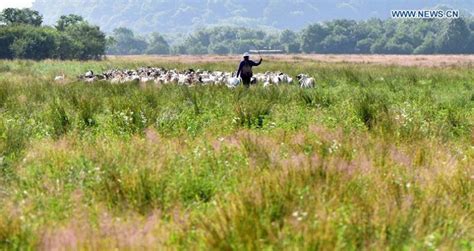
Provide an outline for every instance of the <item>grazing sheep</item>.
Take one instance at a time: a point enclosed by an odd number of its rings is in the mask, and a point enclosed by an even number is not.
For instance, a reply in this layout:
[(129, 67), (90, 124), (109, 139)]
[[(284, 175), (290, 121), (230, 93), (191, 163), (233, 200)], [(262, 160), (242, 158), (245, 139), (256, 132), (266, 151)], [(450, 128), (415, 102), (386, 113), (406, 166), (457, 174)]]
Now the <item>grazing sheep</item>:
[(294, 81), (293, 80), (289, 75), (282, 73), (281, 74), (280, 72), (279, 77), (282, 83), (290, 84)]
[(251, 84), (253, 84), (251, 85), (257, 84), (257, 78), (256, 77), (252, 77), (250, 83)]
[[(235, 77), (235, 73), (218, 71), (210, 71), (189, 69), (181, 72), (175, 69), (168, 70), (161, 68), (143, 67), (133, 70), (125, 69), (127, 70), (112, 69), (96, 76), (92, 70), (87, 71), (84, 75), (80, 75), (78, 78), (82, 81), (90, 83), (102, 80), (109, 81), (113, 84), (117, 84), (135, 81), (140, 82), (153, 82), (157, 85), (166, 84), (175, 84), (191, 86), (194, 85), (225, 85), (231, 88), (235, 88), (241, 83), (240, 79)], [(293, 80), (290, 76), (281, 72), (267, 72), (263, 73), (256, 73), (251, 79), (251, 84), (263, 83), (264, 88), (271, 85), (290, 84)]]
[(270, 83), (270, 78), (271, 77), (267, 76), (263, 79), (264, 84), (263, 82), (263, 87), (267, 88), (268, 87), (272, 85), (271, 81)]
[(169, 83), (178, 83), (178, 82), (180, 78), (180, 76), (176, 73), (172, 73), (171, 77), (169, 79)]
[(123, 80), (119, 77), (115, 77), (113, 78), (109, 81), (113, 84), (117, 84), (122, 83), (121, 81)]
[(204, 85), (214, 84), (215, 82), (215, 80), (209, 77), (204, 77), (206, 78), (200, 77), (199, 80), (199, 82), (203, 84)]
[(141, 77), (140, 80), (141, 83), (146, 83), (152, 81), (154, 81), (154, 78), (152, 77)]
[(94, 76), (94, 72), (91, 70), (90, 70), (86, 72), (84, 76), (87, 78), (92, 78)]
[(97, 77), (93, 76), (91, 77), (89, 77), (85, 79), (85, 82), (88, 83), (92, 83), (97, 80)]
[(187, 75), (179, 75), (178, 80), (178, 84), (181, 85), (185, 85), (189, 83), (190, 83), (191, 77), (190, 79), (190, 75), (186, 74)]
[(281, 82), (281, 80), (279, 76), (271, 76), (271, 77), (270, 79), (272, 84), (279, 85)]
[(300, 87), (303, 88), (314, 88), (315, 84), (315, 82), (314, 78), (307, 76), (309, 75), (304, 74), (300, 74), (296, 76), (300, 84)]
[(54, 79), (54, 81), (59, 82), (63, 82), (65, 79), (65, 75), (63, 74), (59, 76), (56, 76)]

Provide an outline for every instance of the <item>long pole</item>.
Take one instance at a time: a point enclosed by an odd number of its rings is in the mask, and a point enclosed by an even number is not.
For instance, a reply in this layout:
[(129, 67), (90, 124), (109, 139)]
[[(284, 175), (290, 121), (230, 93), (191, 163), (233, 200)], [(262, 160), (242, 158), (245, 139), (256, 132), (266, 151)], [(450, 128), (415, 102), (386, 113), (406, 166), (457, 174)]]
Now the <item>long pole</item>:
[(260, 58), (262, 58), (260, 51), (253, 40), (252, 41), (251, 39), (253, 46), (257, 52)]

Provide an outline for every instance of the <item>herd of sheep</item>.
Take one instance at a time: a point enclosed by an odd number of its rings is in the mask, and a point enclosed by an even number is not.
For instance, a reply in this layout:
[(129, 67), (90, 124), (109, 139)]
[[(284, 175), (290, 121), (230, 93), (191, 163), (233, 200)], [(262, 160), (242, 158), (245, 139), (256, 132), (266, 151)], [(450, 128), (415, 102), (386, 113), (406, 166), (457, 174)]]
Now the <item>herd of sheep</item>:
[[(241, 80), (236, 77), (234, 73), (228, 72), (195, 70), (191, 69), (181, 72), (177, 70), (168, 70), (161, 68), (147, 67), (143, 67), (135, 70), (118, 70), (116, 69), (107, 71), (96, 75), (93, 71), (89, 71), (79, 77), (80, 80), (90, 83), (97, 81), (108, 81), (113, 84), (118, 84), (136, 81), (144, 83), (151, 82), (158, 84), (200, 85), (225, 85), (230, 88), (234, 88), (241, 84)], [(263, 86), (266, 87), (274, 85), (289, 84), (293, 84), (293, 78), (287, 74), (279, 72), (267, 72), (263, 73), (258, 73), (254, 75), (251, 80), (251, 84), (263, 83)], [(295, 77), (301, 88), (312, 88), (316, 85), (314, 79), (305, 74), (300, 74)], [(55, 79), (60, 82), (64, 77), (60, 76)]]

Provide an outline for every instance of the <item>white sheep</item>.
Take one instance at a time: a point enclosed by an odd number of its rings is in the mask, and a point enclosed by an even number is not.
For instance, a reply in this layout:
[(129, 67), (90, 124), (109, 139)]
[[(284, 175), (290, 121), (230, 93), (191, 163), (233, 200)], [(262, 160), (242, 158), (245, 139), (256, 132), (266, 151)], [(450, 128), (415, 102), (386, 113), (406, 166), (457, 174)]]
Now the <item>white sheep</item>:
[(315, 82), (314, 78), (307, 76), (309, 75), (304, 74), (300, 74), (296, 76), (300, 84), (300, 87), (303, 88), (314, 88), (315, 86)]
[[(149, 82), (153, 81), (157, 84), (171, 84), (171, 83), (183, 85), (225, 85), (231, 88), (237, 87), (241, 82), (241, 80), (235, 77), (235, 73), (229, 72), (199, 70), (195, 71), (191, 69), (186, 71), (181, 72), (175, 69), (168, 70), (160, 68), (148, 67), (142, 67), (135, 70), (128, 69), (124, 70), (114, 69), (110, 70), (98, 75), (94, 74), (94, 72), (90, 70), (83, 75), (79, 76), (80, 80), (91, 83), (100, 80), (106, 80), (113, 84), (117, 84), (134, 81), (145, 82)], [(271, 85), (290, 84), (294, 80), (288, 75), (281, 72), (267, 72), (263, 73), (256, 73), (251, 79), (251, 84), (263, 83), (264, 88)], [(63, 81), (63, 76), (56, 76), (55, 81)], [(302, 84), (302, 87), (311, 87), (311, 83)]]
[(63, 82), (65, 79), (65, 75), (63, 74), (59, 76), (56, 76), (54, 79), (54, 81), (59, 82)]

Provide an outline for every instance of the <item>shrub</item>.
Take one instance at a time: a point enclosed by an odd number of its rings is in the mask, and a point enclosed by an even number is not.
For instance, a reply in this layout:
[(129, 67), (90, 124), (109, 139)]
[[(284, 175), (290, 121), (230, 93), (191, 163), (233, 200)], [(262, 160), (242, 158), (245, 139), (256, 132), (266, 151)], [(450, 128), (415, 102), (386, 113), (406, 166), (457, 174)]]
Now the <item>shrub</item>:
[(59, 137), (67, 133), (67, 132), (71, 126), (71, 123), (70, 118), (67, 114), (65, 110), (63, 105), (61, 105), (59, 100), (55, 100), (55, 101), (50, 107), (50, 116), (49, 121), (51, 121), (53, 130), (53, 134), (57, 137)]
[(271, 110), (273, 105), (271, 102), (252, 98), (248, 98), (240, 101), (235, 105), (235, 110), (236, 116), (235, 121), (239, 126), (243, 126), (249, 128), (255, 127), (258, 128), (263, 128), (265, 118), (270, 115)]

